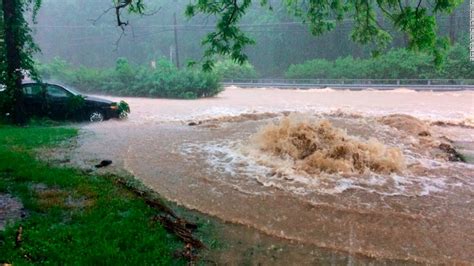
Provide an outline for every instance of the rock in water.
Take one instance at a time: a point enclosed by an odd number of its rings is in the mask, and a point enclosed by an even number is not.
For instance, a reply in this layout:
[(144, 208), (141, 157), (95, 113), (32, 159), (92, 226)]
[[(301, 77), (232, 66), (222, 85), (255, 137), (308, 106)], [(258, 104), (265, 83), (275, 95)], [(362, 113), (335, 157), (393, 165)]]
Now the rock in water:
[(195, 122), (193, 121), (191, 122), (190, 123), (189, 121), (188, 126), (195, 126), (203, 124), (202, 123), (202, 121)]

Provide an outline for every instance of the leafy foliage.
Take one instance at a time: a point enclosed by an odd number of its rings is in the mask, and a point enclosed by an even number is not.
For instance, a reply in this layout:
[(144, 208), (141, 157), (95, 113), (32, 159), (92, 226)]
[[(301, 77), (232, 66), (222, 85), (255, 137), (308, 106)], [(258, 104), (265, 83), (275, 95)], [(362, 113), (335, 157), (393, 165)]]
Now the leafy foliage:
[(144, 66), (136, 66), (129, 64), (127, 60), (123, 58), (117, 60), (115, 68), (101, 69), (94, 69), (82, 67), (75, 68), (71, 66), (63, 60), (56, 58), (53, 62), (39, 66), (39, 70), (45, 79), (55, 79), (77, 88), (84, 92), (104, 93), (113, 95), (169, 98), (192, 99), (204, 97), (211, 97), (216, 95), (222, 90), (217, 75), (212, 73), (207, 73), (194, 69), (189, 69), (179, 70), (169, 62), (165, 60), (158, 61), (156, 65), (156, 69), (149, 68)]
[(254, 67), (250, 63), (246, 62), (242, 64), (240, 64), (230, 59), (225, 60), (217, 61), (214, 66), (213, 70), (216, 75), (221, 78), (226, 79), (244, 79), (257, 78), (258, 74)]
[(67, 119), (69, 117), (73, 117), (77, 118), (79, 115), (79, 114), (85, 105), (85, 100), (83, 96), (81, 95), (75, 95), (69, 97), (67, 103), (67, 109), (68, 113), (66, 115)]
[(130, 108), (128, 103), (122, 100), (122, 101), (119, 102), (118, 107), (119, 113), (121, 118), (122, 117), (127, 117), (130, 112)]
[(6, 95), (7, 101), (4, 102), (4, 106), (11, 112), (14, 122), (18, 124), (24, 124), (26, 120), (24, 109), (21, 87), (21, 81), (26, 72), (34, 79), (39, 79), (34, 67), (33, 54), (40, 50), (33, 41), (28, 23), (23, 14), (31, 10), (33, 23), (34, 22), (39, 8), (41, 4), (41, 0), (3, 0), (0, 4), (0, 39), (3, 39), (0, 43), (0, 83), (6, 86)]
[[(390, 22), (393, 28), (406, 33), (408, 38), (408, 47), (412, 50), (419, 50), (431, 53), (435, 62), (441, 64), (443, 52), (446, 48), (447, 41), (437, 37), (437, 27), (436, 18), (438, 14), (450, 12), (463, 1), (461, 0), (438, 0), (432, 3), (427, 0), (410, 1), (394, 0), (354, 0), (310, 1), (284, 0), (288, 11), (305, 22), (313, 35), (320, 35), (335, 28), (336, 24), (347, 18), (354, 18), (352, 36), (353, 40), (362, 44), (372, 44), (376, 53), (387, 47), (392, 40), (393, 33), (382, 27), (378, 20), (382, 18)], [(243, 63), (247, 58), (243, 48), (255, 42), (241, 30), (239, 24), (243, 16), (252, 4), (252, 0), (198, 0), (189, 4), (186, 10), (186, 16), (193, 17), (200, 13), (216, 17), (216, 30), (207, 34), (202, 43), (205, 47), (203, 69), (211, 69), (214, 64), (212, 59), (214, 55), (228, 55), (239, 63)], [(132, 12), (143, 6), (143, 0), (122, 1)], [(266, 0), (257, 1), (263, 6), (272, 8), (271, 3)]]
[(233, 0), (222, 0), (220, 1), (199, 1), (194, 4), (190, 4), (186, 10), (186, 15), (192, 17), (198, 12), (217, 16), (216, 31), (207, 34), (201, 43), (207, 47), (204, 53), (205, 59), (203, 67), (206, 71), (210, 69), (214, 66), (213, 55), (230, 55), (232, 59), (240, 63), (247, 61), (247, 55), (241, 51), (246, 46), (255, 42), (243, 32), (238, 25), (238, 23), (251, 4), (251, 0), (245, 0), (241, 1)]
[[(31, 30), (26, 19), (24, 18), (23, 14), (29, 11), (32, 15), (33, 22), (36, 22), (36, 16), (41, 5), (42, 0), (20, 0), (15, 2), (15, 6), (17, 15), (9, 22), (13, 24), (14, 33), (16, 37), (16, 42), (20, 49), (20, 56), (21, 68), (31, 76), (34, 78), (38, 78), (37, 73), (34, 67), (33, 55), (40, 51), (38, 46), (34, 42), (31, 34)], [(7, 74), (6, 41), (2, 41), (0, 44), (0, 84), (7, 84), (12, 83), (7, 80), (8, 75)], [(5, 29), (6, 23), (4, 20), (3, 7), (0, 1), (0, 39), (4, 40), (5, 36)], [(15, 75), (19, 75), (22, 73), (17, 73)]]
[(466, 45), (456, 44), (449, 50), (447, 58), (444, 63), (439, 68), (432, 64), (434, 57), (423, 53), (418, 53), (403, 49), (394, 49), (385, 54), (374, 58), (364, 59), (355, 59), (351, 57), (339, 58), (334, 61), (330, 61), (322, 59), (309, 60), (302, 64), (295, 65), (291, 65), (285, 75), (288, 78), (315, 78), (338, 79), (415, 79), (434, 78), (457, 79), (472, 79), (474, 76), (474, 64), (469, 61), (469, 53)]

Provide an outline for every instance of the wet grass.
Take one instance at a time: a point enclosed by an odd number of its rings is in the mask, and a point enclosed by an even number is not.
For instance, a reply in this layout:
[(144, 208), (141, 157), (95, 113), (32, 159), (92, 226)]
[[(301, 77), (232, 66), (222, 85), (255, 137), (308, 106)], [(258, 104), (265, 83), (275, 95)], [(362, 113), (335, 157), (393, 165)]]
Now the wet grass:
[[(150, 219), (157, 213), (140, 198), (114, 183), (113, 178), (84, 173), (76, 169), (53, 166), (35, 159), (34, 149), (56, 145), (62, 141), (67, 141), (77, 135), (77, 129), (58, 127), (45, 127), (37, 126), (22, 128), (0, 126), (0, 193), (8, 193), (20, 199), (26, 209), (26, 218), (8, 225), (5, 231), (0, 231), (0, 263), (25, 264), (114, 264), (118, 265), (127, 264), (182, 265), (184, 261), (175, 259), (172, 253), (183, 245), (176, 237), (167, 233), (160, 225)], [(21, 241), (17, 242), (18, 230), (22, 228)]]

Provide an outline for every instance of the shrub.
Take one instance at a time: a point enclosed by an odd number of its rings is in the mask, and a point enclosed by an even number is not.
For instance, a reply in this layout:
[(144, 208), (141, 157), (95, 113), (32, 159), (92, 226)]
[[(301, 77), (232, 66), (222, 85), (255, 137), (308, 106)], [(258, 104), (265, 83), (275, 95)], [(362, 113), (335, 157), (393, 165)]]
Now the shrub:
[(362, 60), (367, 62), (367, 71), (365, 76), (361, 76), (360, 78), (389, 79), (403, 78), (408, 79), (426, 78), (429, 75), (433, 73), (435, 69), (432, 58), (425, 54), (411, 52), (405, 49), (396, 49), (398, 50), (393, 50), (379, 57)]
[(474, 64), (469, 61), (468, 45), (455, 44), (448, 52), (447, 59), (440, 68), (436, 68), (433, 63), (433, 58), (427, 54), (411, 52), (405, 49), (394, 49), (378, 57), (363, 59), (355, 59), (351, 57), (339, 58), (334, 61), (330, 61), (323, 59), (315, 59), (307, 61), (301, 64), (291, 65), (285, 74), (285, 78), (291, 78), (300, 79), (304, 78), (325, 79), (415, 79), (436, 78), (459, 79), (469, 79), (474, 77)]
[(115, 68), (99, 69), (80, 67), (74, 68), (62, 59), (56, 59), (48, 64), (39, 65), (40, 74), (46, 79), (54, 79), (75, 87), (84, 92), (101, 93), (122, 96), (136, 96), (147, 97), (170, 98), (192, 99), (204, 97), (211, 97), (216, 95), (222, 91), (218, 76), (214, 73), (207, 73), (194, 69), (187, 69), (179, 70), (168, 61), (164, 60), (158, 61), (155, 69), (142, 66), (131, 65), (125, 58), (118, 58)]
[(471, 77), (469, 78), (474, 78), (474, 63), (470, 61), (469, 54), (469, 50), (467, 44), (466, 46), (458, 44), (454, 46), (451, 50), (449, 54), (445, 65), (441, 72), (441, 76), (445, 78), (460, 79), (466, 78)]
[(249, 79), (258, 78), (258, 74), (254, 67), (250, 63), (246, 62), (241, 65), (230, 59), (225, 59), (227, 60), (222, 60), (215, 63), (214, 68), (214, 72), (218, 76), (224, 79)]
[(291, 65), (285, 75), (285, 77), (298, 79), (299, 78), (330, 78), (332, 67), (332, 63), (327, 60), (323, 59), (313, 59), (306, 62), (302, 64)]

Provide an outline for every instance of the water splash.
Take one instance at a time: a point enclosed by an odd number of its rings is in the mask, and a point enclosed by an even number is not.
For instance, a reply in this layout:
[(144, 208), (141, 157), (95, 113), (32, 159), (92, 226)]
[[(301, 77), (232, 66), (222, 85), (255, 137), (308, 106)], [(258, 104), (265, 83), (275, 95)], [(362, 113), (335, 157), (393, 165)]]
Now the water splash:
[(296, 169), (312, 174), (318, 174), (322, 172), (331, 173), (336, 173), (351, 174), (368, 172), (383, 173), (401, 172), (405, 167), (405, 163), (401, 150), (395, 147), (388, 147), (377, 140), (372, 138), (367, 141), (359, 140), (354, 137), (349, 135), (341, 129), (334, 127), (328, 120), (314, 121), (306, 118), (302, 118), (295, 115), (283, 118), (279, 123), (268, 125), (260, 130), (253, 138), (253, 142), (261, 151), (270, 153), (277, 156), (293, 160)]

